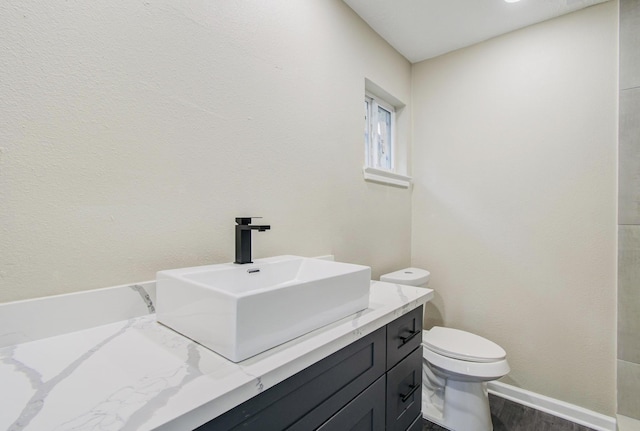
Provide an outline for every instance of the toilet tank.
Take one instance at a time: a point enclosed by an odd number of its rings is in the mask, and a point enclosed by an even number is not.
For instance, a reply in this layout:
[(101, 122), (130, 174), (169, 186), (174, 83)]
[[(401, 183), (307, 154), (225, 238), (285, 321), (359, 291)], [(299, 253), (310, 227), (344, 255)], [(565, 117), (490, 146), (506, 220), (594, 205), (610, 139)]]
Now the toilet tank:
[(398, 284), (421, 287), (426, 287), (428, 284), (430, 276), (429, 272), (423, 269), (417, 268), (406, 268), (391, 273), (385, 274), (380, 277), (380, 281)]

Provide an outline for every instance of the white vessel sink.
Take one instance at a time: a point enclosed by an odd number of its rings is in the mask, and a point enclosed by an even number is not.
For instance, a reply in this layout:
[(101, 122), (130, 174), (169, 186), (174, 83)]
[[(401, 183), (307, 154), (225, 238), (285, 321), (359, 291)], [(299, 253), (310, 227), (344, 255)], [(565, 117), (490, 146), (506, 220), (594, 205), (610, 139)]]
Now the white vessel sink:
[(294, 256), (280, 256), (257, 260), (252, 264), (241, 265), (230, 263), (161, 271), (157, 273), (157, 302), (156, 311), (158, 321), (234, 362), (238, 362), (325, 325), (367, 308), (369, 303), (369, 293), (371, 270), (365, 266)]

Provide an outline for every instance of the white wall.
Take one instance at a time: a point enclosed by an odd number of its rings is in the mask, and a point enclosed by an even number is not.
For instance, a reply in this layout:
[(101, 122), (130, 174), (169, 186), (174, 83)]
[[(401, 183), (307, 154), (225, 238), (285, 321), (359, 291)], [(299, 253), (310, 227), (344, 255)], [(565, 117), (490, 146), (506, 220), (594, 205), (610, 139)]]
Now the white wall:
[(263, 216), (273, 230), (254, 234), (254, 258), (287, 253), (312, 256), (332, 253), (340, 260), (372, 265), (375, 275), (410, 264), (410, 194), (408, 190), (367, 183), (362, 179), (364, 79), (368, 78), (407, 103), (410, 99), (410, 64), (382, 40), (340, 0), (271, 1), (159, 1), (57, 2), (37, 0), (0, 3), (0, 290), (0, 302), (154, 279), (156, 270), (230, 261), (234, 258), (234, 216)]
[(609, 415), (615, 414), (616, 222), (617, 2), (608, 2), (413, 66), (413, 107), (414, 177), (412, 265), (429, 269), (437, 295), (426, 320), (429, 325), (440, 324), (470, 330), (494, 340), (506, 349), (512, 370), (505, 382)]

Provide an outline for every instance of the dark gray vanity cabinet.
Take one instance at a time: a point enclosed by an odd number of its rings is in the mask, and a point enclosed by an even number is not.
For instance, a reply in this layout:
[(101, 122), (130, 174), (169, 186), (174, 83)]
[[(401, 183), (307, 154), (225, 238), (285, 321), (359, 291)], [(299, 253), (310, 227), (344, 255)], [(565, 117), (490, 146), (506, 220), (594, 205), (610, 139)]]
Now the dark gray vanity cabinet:
[(254, 430), (258, 431), (278, 431), (282, 430), (301, 431), (319, 430), (326, 431), (381, 431), (385, 430), (412, 431), (421, 429), (420, 411), (421, 403), (422, 353), (421, 348), (422, 306), (392, 322), (278, 384), (198, 428), (198, 431)]
[(421, 347), (422, 335), (422, 306), (388, 324), (386, 328), (387, 336), (386, 343), (387, 371), (386, 376), (387, 380), (386, 387), (386, 430), (403, 431), (409, 429), (416, 417), (420, 415), (421, 409), (422, 363), (422, 351)]

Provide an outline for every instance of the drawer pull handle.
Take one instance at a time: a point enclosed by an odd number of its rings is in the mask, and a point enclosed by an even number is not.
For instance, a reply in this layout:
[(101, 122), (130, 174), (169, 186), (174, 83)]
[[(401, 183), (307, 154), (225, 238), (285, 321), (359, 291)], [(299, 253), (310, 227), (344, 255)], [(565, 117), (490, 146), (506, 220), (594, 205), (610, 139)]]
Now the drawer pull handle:
[(406, 336), (399, 336), (399, 337), (401, 340), (402, 341), (401, 346), (405, 345), (407, 343), (416, 336), (422, 332), (420, 331), (415, 331), (413, 332)]
[(409, 387), (410, 391), (405, 395), (401, 394), (400, 395), (402, 402), (406, 402), (420, 387), (420, 385), (413, 385)]

